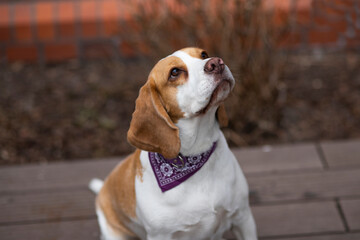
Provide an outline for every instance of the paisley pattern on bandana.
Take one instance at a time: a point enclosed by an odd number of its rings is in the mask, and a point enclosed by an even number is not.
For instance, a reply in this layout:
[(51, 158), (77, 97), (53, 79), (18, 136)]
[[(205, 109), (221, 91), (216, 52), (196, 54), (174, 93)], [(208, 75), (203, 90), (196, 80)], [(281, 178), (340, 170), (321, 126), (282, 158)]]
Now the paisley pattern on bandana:
[(215, 149), (217, 144), (218, 143), (214, 142), (211, 148), (205, 152), (201, 153), (197, 155), (189, 156), (184, 156), (180, 153), (177, 158), (171, 159), (166, 159), (160, 153), (149, 152), (149, 160), (153, 170), (159, 186), (163, 192), (171, 189), (177, 186), (183, 182), (197, 172), (208, 160)]

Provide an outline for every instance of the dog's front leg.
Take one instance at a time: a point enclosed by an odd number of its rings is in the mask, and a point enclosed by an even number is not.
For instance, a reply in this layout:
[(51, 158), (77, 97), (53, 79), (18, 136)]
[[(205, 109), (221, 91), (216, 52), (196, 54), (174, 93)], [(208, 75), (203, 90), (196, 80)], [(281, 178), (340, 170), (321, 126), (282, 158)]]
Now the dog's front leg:
[(236, 237), (237, 240), (257, 240), (256, 226), (255, 223), (253, 216), (251, 212), (250, 207), (247, 207), (247, 209), (239, 212), (235, 218), (234, 219), (232, 231)]

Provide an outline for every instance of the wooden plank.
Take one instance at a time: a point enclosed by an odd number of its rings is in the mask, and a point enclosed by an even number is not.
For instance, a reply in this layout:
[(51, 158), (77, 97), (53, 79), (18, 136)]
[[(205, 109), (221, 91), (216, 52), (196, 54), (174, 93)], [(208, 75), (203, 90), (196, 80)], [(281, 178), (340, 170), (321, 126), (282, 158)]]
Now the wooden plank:
[[(347, 200), (341, 200), (340, 203), (345, 215), (346, 220), (349, 227), (351, 231), (356, 230), (360, 230), (360, 199), (351, 199)], [(360, 185), (356, 186), (360, 188)]]
[[(48, 164), (4, 167), (0, 168), (0, 194), (8, 192), (18, 192), (38, 190), (44, 190), (58, 188), (72, 188), (81, 187), (87, 185), (90, 179), (96, 177), (103, 178), (119, 163), (122, 158), (115, 158), (111, 159), (104, 159), (86, 160), (71, 162), (63, 162)], [(246, 173), (250, 173), (268, 171), (277, 171), (286, 170), (315, 168), (317, 169), (321, 167), (320, 161), (316, 155), (316, 151), (313, 145), (302, 145), (273, 147), (273, 151), (267, 152), (259, 149), (241, 150), (235, 149), (234, 151), (241, 163), (241, 165)], [(297, 156), (301, 155), (301, 159)]]
[(29, 191), (62, 188), (75, 188), (81, 186), (86, 186), (93, 177), (103, 178), (108, 175), (111, 170), (118, 164), (121, 158), (88, 160), (72, 162), (63, 162), (48, 164), (4, 167), (0, 168), (0, 193)]
[(239, 161), (241, 166), (245, 173), (273, 172), (288, 170), (318, 169), (322, 169), (322, 164), (317, 152), (316, 148), (314, 144), (298, 144), (294, 145), (290, 145), (268, 146), (249, 148), (241, 149), (232, 149), (235, 155)]
[(343, 169), (339, 170), (317, 171), (298, 173), (291, 173), (271, 175), (251, 175), (247, 177), (250, 188), (250, 198), (253, 203), (258, 203), (272, 201), (282, 201), (308, 199), (319, 199), (341, 197), (360, 196), (360, 169)]
[(84, 189), (85, 190), (69, 191), (59, 191), (44, 193), (14, 195), (0, 196), (0, 224), (7, 223), (7, 224), (12, 223), (31, 221), (60, 221), (65, 219), (74, 218), (95, 217), (95, 195), (90, 190)]
[(258, 228), (258, 235), (261, 237), (302, 234), (326, 233), (335, 232), (341, 232), (345, 230), (341, 221), (341, 219), (337, 211), (335, 203), (330, 201), (326, 201), (324, 202), (296, 203), (279, 205), (261, 206), (252, 207), (253, 214)]
[[(251, 198), (253, 202), (258, 202), (290, 200), (309, 199), (336, 197), (360, 196), (360, 169), (340, 169), (324, 171), (320, 170), (301, 172), (296, 172), (277, 174), (251, 174), (247, 176), (251, 192)], [(5, 196), (13, 193), (25, 191), (30, 193), (39, 190), (50, 191), (85, 188), (92, 177), (105, 177), (117, 163), (118, 159), (113, 160), (93, 161), (70, 163), (72, 164), (51, 164), (44, 166), (26, 166), (18, 168), (14, 167), (8, 167), (0, 169), (0, 194)]]
[(337, 234), (329, 234), (313, 236), (294, 237), (288, 238), (270, 238), (273, 240), (359, 240), (360, 238), (360, 233), (341, 233)]
[[(0, 205), (0, 224), (10, 225), (15, 223), (20, 224), (33, 221), (62, 221), (70, 219), (83, 218), (91, 218), (95, 217), (94, 208), (94, 195), (87, 190), (78, 191), (50, 192), (21, 195), (12, 195), (8, 197), (0, 197), (1, 203), (5, 203)], [(333, 202), (326, 201), (324, 202), (312, 202), (277, 205), (273, 205), (253, 206), (252, 208), (258, 227), (260, 236), (274, 236), (292, 234), (325, 232), (330, 231), (340, 231), (344, 227), (341, 223), (340, 215), (336, 212), (336, 208)]]
[(41, 223), (37, 223), (25, 225), (0, 226), (0, 238), (3, 240), (35, 239), (38, 240), (47, 240), (54, 239), (58, 240), (81, 239), (91, 240), (93, 239), (100, 240), (99, 232), (99, 228), (96, 219), (90, 219), (88, 220), (84, 220), (61, 222)]
[(323, 149), (324, 156), (330, 168), (343, 167), (347, 167), (360, 166), (360, 140), (346, 140), (348, 141), (325, 142), (321, 143), (322, 151)]
[[(288, 235), (321, 233), (340, 232), (344, 230), (339, 215), (337, 214), (335, 204), (332, 202), (327, 201), (325, 202), (301, 203), (280, 205), (260, 206), (256, 206), (252, 208), (258, 227), (258, 232), (260, 237), (278, 236)], [(0, 226), (0, 235), (2, 240), (26, 239), (99, 239), (99, 229), (95, 219), (90, 219), (71, 221), (40, 223), (34, 223), (22, 225), (12, 225)]]

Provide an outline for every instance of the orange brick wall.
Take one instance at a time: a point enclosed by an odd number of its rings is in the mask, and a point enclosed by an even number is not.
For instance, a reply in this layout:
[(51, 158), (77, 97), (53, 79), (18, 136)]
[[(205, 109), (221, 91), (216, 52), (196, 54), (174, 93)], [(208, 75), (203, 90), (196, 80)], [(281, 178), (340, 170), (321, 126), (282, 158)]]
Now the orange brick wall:
[[(127, 57), (132, 52), (121, 41), (118, 32), (120, 28), (119, 23), (121, 19), (130, 18), (129, 13), (121, 0), (24, 0), (0, 2), (0, 62), (25, 61), (52, 62), (72, 58)], [(350, 0), (264, 0), (264, 8), (274, 12), (274, 20), (280, 23), (285, 15), (290, 14), (292, 18), (292, 30), (286, 39), (279, 43), (282, 47), (294, 49), (319, 47), (341, 49), (354, 48), (359, 50), (360, 42), (360, 1)]]

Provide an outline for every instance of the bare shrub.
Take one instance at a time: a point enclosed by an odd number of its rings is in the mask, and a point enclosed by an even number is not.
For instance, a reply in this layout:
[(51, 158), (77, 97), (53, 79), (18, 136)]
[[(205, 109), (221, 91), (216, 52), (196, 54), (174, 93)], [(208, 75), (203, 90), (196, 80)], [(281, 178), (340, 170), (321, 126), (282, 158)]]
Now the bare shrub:
[[(284, 85), (279, 79), (283, 70), (284, 56), (278, 49), (278, 44), (288, 31), (289, 24), (275, 25), (273, 12), (266, 11), (262, 5), (263, 1), (257, 0), (229, 0), (225, 1), (215, 0), (210, 1), (194, 0), (174, 0), (170, 1), (165, 0), (147, 1), (132, 7), (132, 19), (123, 22), (123, 33), (121, 37), (132, 49), (139, 56), (144, 55), (157, 60), (180, 48), (190, 46), (196, 46), (206, 49), (210, 55), (222, 57), (233, 73), (237, 81), (233, 94), (227, 102), (227, 107), (230, 118), (230, 126), (225, 132), (226, 136), (234, 145), (245, 145), (259, 142), (257, 138), (261, 135), (261, 139), (276, 137), (276, 131), (281, 120), (281, 112), (282, 102), (286, 89)], [(128, 1), (129, 6), (134, 1)], [(289, 21), (280, 21), (288, 24)]]

